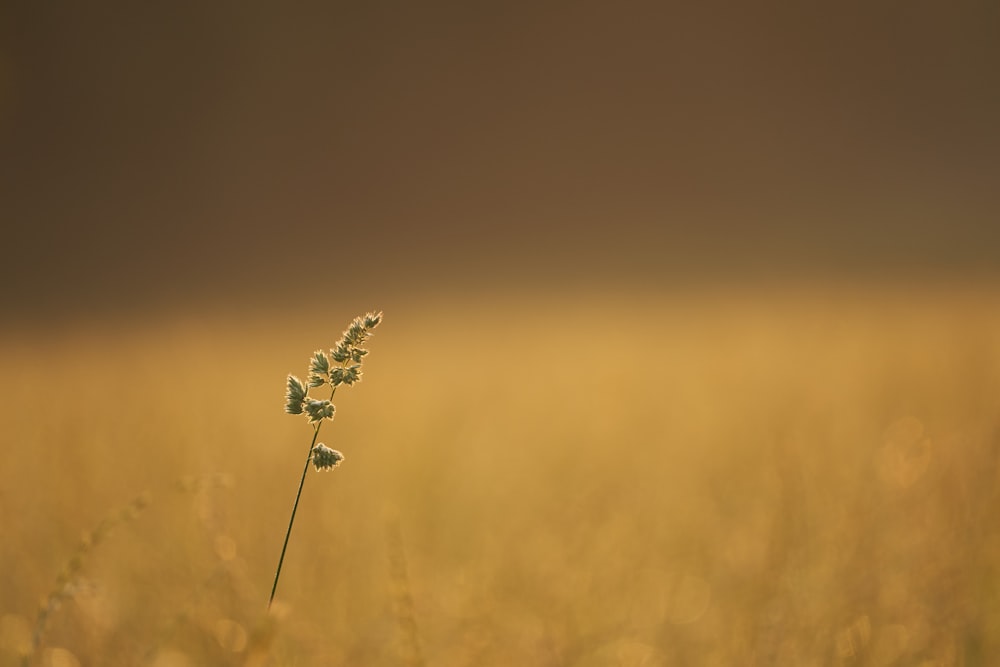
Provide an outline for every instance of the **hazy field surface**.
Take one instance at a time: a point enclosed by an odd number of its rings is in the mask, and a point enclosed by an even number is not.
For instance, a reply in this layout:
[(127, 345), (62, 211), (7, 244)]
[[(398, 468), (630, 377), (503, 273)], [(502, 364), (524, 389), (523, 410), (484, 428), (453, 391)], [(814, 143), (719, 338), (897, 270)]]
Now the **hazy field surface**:
[[(61, 606), (49, 613), (33, 665), (397, 665), (464, 666), (857, 665), (1000, 665), (1000, 298), (993, 294), (898, 292), (880, 294), (641, 298), (491, 298), (405, 305), (331, 303), (320, 318), (300, 312), (151, 317), (139, 322), (4, 336), (0, 353), (0, 422), (3, 452), (0, 487), (0, 665), (19, 665), (61, 570), (71, 573)], [(336, 395), (337, 417), (320, 438), (347, 455), (339, 470), (308, 476), (271, 618), (263, 612), (311, 430), (303, 419), (282, 413), (285, 374), (304, 375), (311, 351), (332, 346), (349, 319), (371, 307), (386, 307), (386, 319), (371, 342), (364, 383)]]

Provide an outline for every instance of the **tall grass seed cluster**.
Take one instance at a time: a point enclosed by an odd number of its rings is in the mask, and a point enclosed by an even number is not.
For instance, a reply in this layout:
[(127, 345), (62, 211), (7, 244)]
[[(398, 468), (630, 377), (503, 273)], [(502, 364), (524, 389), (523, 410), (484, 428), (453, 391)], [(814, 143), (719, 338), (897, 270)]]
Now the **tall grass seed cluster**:
[[(323, 422), (334, 419), (336, 408), (332, 400), (338, 388), (343, 385), (350, 387), (361, 381), (363, 360), (369, 352), (364, 345), (382, 320), (382, 312), (370, 312), (354, 319), (333, 348), (327, 353), (322, 350), (315, 351), (309, 361), (307, 381), (303, 381), (294, 375), (288, 375), (287, 382), (285, 412), (294, 415), (306, 415), (313, 429), (313, 433), (280, 556), (268, 604), (269, 609), (273, 602), (292, 527), (310, 462), (319, 471), (333, 470), (345, 459), (342, 453), (317, 441)], [(309, 391), (329, 386), (329, 399), (310, 398)]]

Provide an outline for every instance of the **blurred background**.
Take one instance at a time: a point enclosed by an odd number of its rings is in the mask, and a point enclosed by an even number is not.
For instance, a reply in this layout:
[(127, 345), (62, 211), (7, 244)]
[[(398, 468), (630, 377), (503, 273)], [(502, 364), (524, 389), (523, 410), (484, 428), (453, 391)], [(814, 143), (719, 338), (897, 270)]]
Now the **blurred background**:
[[(347, 3), (176, 2), (161, 6), (110, 1), (87, 5), (11, 2), (0, 5), (0, 410), (4, 452), (0, 490), (0, 664), (156, 664), (661, 665), (992, 664), (1000, 654), (1000, 539), (989, 511), (997, 504), (1000, 232), (1000, 9), (976, 2), (849, 2), (826, 8), (777, 2)], [(263, 611), (309, 433), (306, 422), (281, 413), (285, 374), (305, 375), (308, 354), (332, 346), (354, 315), (385, 309), (360, 386), (338, 395), (338, 417), (321, 438), (347, 455), (337, 472), (309, 475), (273, 614)]]

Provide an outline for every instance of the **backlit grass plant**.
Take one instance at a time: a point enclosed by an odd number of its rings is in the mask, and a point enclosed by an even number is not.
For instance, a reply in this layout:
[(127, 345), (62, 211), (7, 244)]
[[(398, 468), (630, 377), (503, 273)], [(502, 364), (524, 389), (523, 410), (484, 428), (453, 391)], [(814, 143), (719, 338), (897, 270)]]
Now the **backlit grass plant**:
[(76, 550), (58, 574), (54, 586), (45, 597), (39, 610), (32, 638), (30, 652), (24, 654), (22, 665), (32, 665), (42, 649), (43, 640), (50, 618), (66, 602), (73, 599), (79, 591), (87, 589), (87, 583), (81, 576), (86, 562), (96, 547), (100, 545), (115, 528), (136, 518), (150, 505), (151, 497), (149, 493), (143, 493), (125, 506), (103, 518), (93, 530), (84, 533)]
[[(342, 385), (351, 386), (361, 381), (363, 359), (369, 352), (363, 346), (382, 319), (382, 312), (377, 312), (355, 318), (329, 353), (318, 349), (309, 360), (309, 370), (306, 383), (293, 375), (288, 375), (285, 412), (295, 415), (305, 414), (313, 429), (313, 433), (278, 563), (268, 605), (268, 609), (273, 602), (293, 523), (310, 463), (319, 471), (332, 470), (344, 460), (344, 454), (317, 441), (320, 429), (323, 423), (334, 418), (336, 409), (332, 401), (337, 388)], [(329, 399), (310, 398), (309, 391), (329, 386)]]

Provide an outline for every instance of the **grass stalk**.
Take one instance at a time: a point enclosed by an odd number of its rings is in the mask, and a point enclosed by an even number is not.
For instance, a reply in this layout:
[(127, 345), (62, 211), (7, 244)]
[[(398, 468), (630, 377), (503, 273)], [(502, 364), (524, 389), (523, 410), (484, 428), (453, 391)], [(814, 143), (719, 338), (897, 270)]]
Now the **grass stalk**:
[[(382, 312), (377, 312), (355, 318), (329, 353), (319, 350), (310, 358), (308, 380), (304, 382), (293, 375), (288, 375), (287, 382), (285, 412), (292, 415), (305, 414), (313, 428), (313, 433), (296, 494), (278, 562), (267, 606), (268, 611), (272, 606), (310, 462), (320, 471), (332, 470), (344, 459), (343, 455), (318, 441), (318, 435), (324, 421), (333, 419), (336, 409), (332, 402), (337, 389), (341, 385), (352, 386), (361, 381), (363, 360), (369, 351), (362, 346), (372, 334), (372, 330), (381, 322)], [(309, 390), (326, 385), (331, 386), (330, 397), (326, 400), (317, 400), (309, 398)]]
[[(308, 450), (294, 502), (289, 523), (287, 529), (277, 566), (276, 572), (267, 607), (269, 610), (272, 605), (291, 533), (309, 466), (313, 456), (313, 450), (316, 444), (319, 432), (322, 422), (316, 422), (314, 429), (314, 433)], [(331, 393), (331, 401), (336, 390), (336, 386)]]

